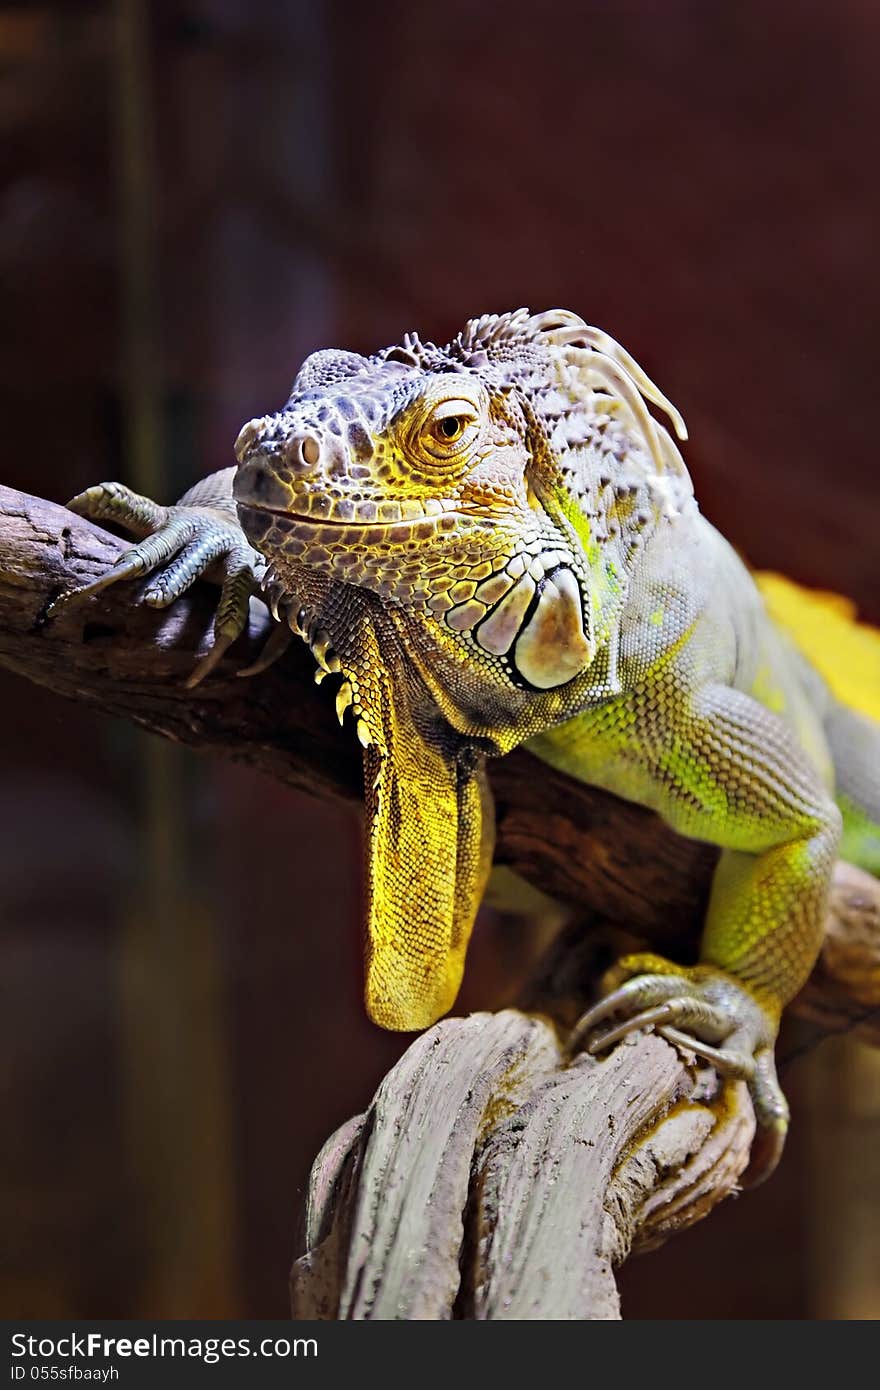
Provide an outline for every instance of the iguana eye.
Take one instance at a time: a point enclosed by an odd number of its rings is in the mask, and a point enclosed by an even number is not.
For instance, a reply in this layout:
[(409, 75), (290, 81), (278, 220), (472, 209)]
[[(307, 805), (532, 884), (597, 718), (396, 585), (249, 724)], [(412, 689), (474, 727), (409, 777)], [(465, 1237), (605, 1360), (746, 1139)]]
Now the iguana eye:
[(453, 442), (459, 438), (463, 432), (464, 423), (461, 417), (455, 416), (446, 416), (435, 423), (435, 433), (438, 439)]
[(460, 452), (471, 443), (477, 432), (477, 418), (473, 403), (462, 399), (444, 401), (434, 409), (422, 433), (422, 443), (426, 450), (434, 456), (447, 457)]

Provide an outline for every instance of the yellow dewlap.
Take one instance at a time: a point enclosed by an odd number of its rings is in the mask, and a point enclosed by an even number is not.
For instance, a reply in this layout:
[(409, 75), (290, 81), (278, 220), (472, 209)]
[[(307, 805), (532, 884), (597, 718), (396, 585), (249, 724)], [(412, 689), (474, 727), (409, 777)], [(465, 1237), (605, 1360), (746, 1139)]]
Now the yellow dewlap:
[(848, 599), (831, 592), (805, 589), (777, 573), (761, 572), (755, 578), (773, 620), (790, 635), (796, 645), (824, 677), (837, 699), (849, 707), (880, 721), (880, 630), (857, 621), (855, 605)]

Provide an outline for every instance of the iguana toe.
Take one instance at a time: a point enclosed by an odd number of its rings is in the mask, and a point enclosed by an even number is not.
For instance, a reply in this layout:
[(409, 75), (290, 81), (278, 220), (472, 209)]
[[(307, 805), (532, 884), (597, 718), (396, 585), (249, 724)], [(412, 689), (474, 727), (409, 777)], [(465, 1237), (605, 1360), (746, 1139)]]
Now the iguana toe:
[[(56, 600), (49, 612), (99, 592), (120, 581), (149, 576), (142, 598), (149, 607), (167, 608), (199, 579), (208, 576), (221, 584), (210, 649), (200, 660), (186, 683), (188, 689), (200, 683), (247, 628), (251, 596), (259, 592), (266, 567), (260, 555), (246, 542), (237, 521), (219, 506), (183, 503), (170, 507), (160, 506), (120, 484), (111, 481), (91, 488), (72, 499), (68, 506), (78, 514), (96, 520), (112, 522), (140, 537), (105, 574)], [(263, 669), (279, 656), (290, 640), (289, 629), (279, 641), (274, 630), (257, 661), (248, 669), (248, 674)]]
[(710, 966), (682, 967), (651, 955), (625, 957), (603, 981), (610, 990), (579, 1019), (568, 1042), (569, 1056), (584, 1049), (597, 1056), (639, 1028), (655, 1030), (681, 1050), (710, 1064), (721, 1076), (746, 1080), (759, 1129), (748, 1174), (749, 1186), (769, 1176), (781, 1156), (788, 1124), (788, 1107), (776, 1075), (773, 1048), (777, 1027), (776, 1015), (733, 978)]

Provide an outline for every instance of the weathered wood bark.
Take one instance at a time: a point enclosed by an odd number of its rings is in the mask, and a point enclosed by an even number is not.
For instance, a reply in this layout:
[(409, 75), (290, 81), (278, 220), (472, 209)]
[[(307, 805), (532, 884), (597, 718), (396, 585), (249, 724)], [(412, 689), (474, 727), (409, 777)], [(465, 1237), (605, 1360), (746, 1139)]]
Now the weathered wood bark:
[[(571, 929), (559, 938), (523, 1001), (524, 1009), (443, 1021), (417, 1040), (383, 1082), (371, 1106), (330, 1139), (313, 1167), (306, 1234), (307, 1253), (295, 1263), (290, 1280), (294, 1317), (349, 1318), (607, 1319), (621, 1316), (613, 1271), (632, 1251), (646, 1249), (701, 1218), (747, 1180), (755, 1124), (745, 1085), (719, 1081), (712, 1072), (654, 1035), (635, 1034), (601, 1060), (582, 1055), (570, 1063), (561, 1047), (558, 1020), (572, 1021), (595, 985), (597, 966), (614, 949), (631, 948), (635, 940), (606, 923), (589, 931)], [(843, 863), (835, 874), (822, 959), (794, 1009), (826, 1033), (856, 1026), (867, 1040), (880, 1043), (880, 884)]]
[[(563, 1058), (558, 1038), (595, 991), (597, 975), (616, 952), (649, 942), (666, 950), (693, 954), (716, 852), (672, 835), (650, 813), (569, 781), (518, 751), (491, 769), (498, 808), (499, 858), (581, 914), (561, 936), (516, 1010), (444, 1021), (417, 1040), (386, 1079), (369, 1110), (329, 1140), (314, 1169), (308, 1227), (309, 1252), (293, 1271), (294, 1311), (301, 1317), (618, 1317), (612, 1270), (634, 1245), (646, 1245), (699, 1218), (735, 1187), (748, 1162), (754, 1120), (743, 1085), (726, 1084), (655, 1036), (636, 1036), (603, 1060)], [(200, 749), (235, 757), (317, 795), (356, 797), (361, 782), (356, 740), (337, 729), (331, 703), (313, 684), (311, 659), (302, 647), (291, 650), (275, 668), (250, 681), (237, 680), (235, 672), (256, 654), (270, 621), (255, 601), (248, 635), (209, 681), (192, 693), (183, 685), (196, 657), (210, 641), (213, 598), (205, 585), (159, 614), (137, 603), (138, 585), (121, 585), (49, 617), (52, 600), (111, 565), (126, 542), (52, 504), (0, 487), (0, 662), (26, 677)], [(876, 1042), (880, 1036), (880, 884), (850, 866), (838, 865), (822, 960), (794, 1009), (824, 1032), (856, 1027)]]
[(307, 1235), (310, 1251), (294, 1265), (291, 1284), (294, 1317), (348, 1318), (606, 1319), (620, 1316), (613, 1271), (634, 1245), (646, 1246), (699, 1217), (733, 1188), (747, 1162), (754, 1123), (741, 1083), (729, 1084), (711, 1102), (700, 1099), (694, 1077), (674, 1049), (657, 1037), (643, 1035), (617, 1047), (605, 1063), (583, 1055), (566, 1067), (552, 1026), (540, 1017), (510, 1010), (445, 1021), (420, 1038), (383, 1082), (370, 1110), (335, 1134), (316, 1161), (310, 1194)]

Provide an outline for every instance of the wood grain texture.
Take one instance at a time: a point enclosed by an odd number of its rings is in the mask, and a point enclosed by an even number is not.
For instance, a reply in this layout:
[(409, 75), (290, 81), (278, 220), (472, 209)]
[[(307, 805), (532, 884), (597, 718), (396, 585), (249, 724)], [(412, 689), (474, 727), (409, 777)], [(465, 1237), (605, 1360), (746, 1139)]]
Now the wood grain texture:
[(746, 1167), (755, 1123), (742, 1083), (717, 1084), (704, 1069), (693, 1069), (662, 1039), (644, 1034), (630, 1038), (602, 1062), (582, 1054), (569, 1066), (549, 1021), (513, 1010), (443, 1021), (418, 1039), (384, 1080), (369, 1110), (331, 1140), (314, 1166), (313, 1189), (321, 1188), (320, 1219), (309, 1223), (310, 1250), (294, 1264), (291, 1280), (293, 1317), (344, 1319), (608, 1320), (621, 1316), (613, 1271), (635, 1246), (645, 1248), (698, 1219), (733, 1191)]

